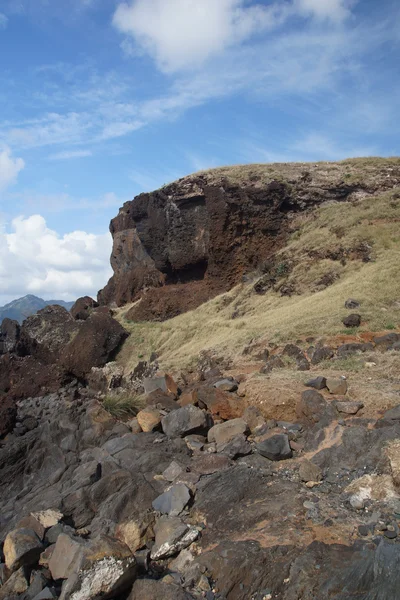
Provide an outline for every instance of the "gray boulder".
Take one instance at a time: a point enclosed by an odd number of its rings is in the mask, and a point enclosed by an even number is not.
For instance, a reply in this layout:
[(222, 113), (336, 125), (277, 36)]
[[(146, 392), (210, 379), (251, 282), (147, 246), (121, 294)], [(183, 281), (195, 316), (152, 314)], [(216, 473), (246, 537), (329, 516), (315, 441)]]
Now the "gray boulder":
[(276, 434), (257, 444), (256, 448), (259, 453), (270, 460), (275, 461), (285, 460), (291, 458), (293, 454), (289, 442), (288, 436), (285, 434)]

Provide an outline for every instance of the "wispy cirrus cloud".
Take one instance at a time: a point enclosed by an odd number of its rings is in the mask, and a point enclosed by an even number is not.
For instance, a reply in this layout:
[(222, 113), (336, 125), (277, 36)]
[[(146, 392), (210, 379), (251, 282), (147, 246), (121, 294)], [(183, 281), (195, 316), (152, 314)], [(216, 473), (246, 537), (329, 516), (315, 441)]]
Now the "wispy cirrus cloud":
[(49, 160), (67, 160), (87, 157), (91, 157), (93, 154), (91, 150), (72, 150), (70, 151), (66, 151), (53, 154), (49, 156)]

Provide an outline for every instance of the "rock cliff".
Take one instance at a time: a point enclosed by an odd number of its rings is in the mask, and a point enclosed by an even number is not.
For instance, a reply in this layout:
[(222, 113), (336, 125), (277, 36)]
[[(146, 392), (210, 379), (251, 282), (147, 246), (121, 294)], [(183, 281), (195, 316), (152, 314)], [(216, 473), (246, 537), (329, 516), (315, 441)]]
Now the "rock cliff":
[(134, 308), (130, 318), (134, 320), (163, 320), (197, 307), (206, 300), (240, 282), (245, 274), (264, 267), (284, 243), (291, 218), (294, 214), (328, 201), (347, 201), (395, 187), (400, 179), (400, 167), (377, 161), (367, 165), (347, 161), (343, 163), (322, 163), (315, 165), (256, 165), (215, 170), (181, 179), (152, 193), (141, 194), (132, 201), (125, 203), (111, 223), (110, 230), (114, 240), (111, 262), (114, 274), (108, 284), (99, 294), (99, 304), (115, 304), (119, 306), (143, 298), (143, 302)]

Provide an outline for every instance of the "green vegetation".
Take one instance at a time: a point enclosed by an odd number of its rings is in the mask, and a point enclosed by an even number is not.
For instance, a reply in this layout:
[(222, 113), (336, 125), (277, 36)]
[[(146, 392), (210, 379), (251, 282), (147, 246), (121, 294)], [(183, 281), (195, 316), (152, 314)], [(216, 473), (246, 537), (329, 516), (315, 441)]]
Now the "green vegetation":
[(107, 395), (102, 401), (103, 407), (114, 417), (118, 419), (125, 420), (136, 415), (144, 406), (144, 401), (142, 397), (132, 395)]

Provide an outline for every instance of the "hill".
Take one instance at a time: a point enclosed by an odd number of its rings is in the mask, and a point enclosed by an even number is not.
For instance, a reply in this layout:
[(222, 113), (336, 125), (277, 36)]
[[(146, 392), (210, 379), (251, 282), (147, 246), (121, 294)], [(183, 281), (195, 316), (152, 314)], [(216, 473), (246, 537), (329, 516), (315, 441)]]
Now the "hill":
[(7, 318), (18, 321), (20, 324), (29, 316), (34, 314), (47, 306), (58, 305), (70, 310), (75, 302), (66, 302), (62, 300), (45, 300), (33, 295), (26, 295), (24, 297), (14, 300), (0, 308), (0, 324), (3, 319)]

